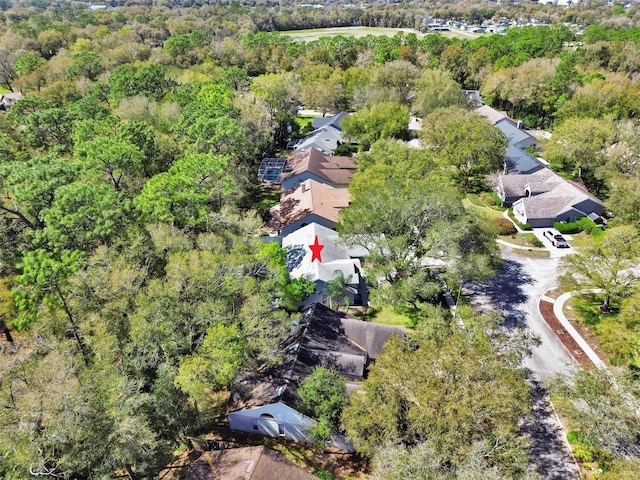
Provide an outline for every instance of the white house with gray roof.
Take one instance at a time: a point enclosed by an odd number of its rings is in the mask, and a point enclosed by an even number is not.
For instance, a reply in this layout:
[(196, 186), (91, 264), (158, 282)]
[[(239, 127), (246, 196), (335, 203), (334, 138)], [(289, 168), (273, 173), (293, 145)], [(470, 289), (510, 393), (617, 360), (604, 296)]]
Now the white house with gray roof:
[(500, 112), (484, 104), (474, 111), (488, 120), (503, 132), (509, 143), (506, 151), (504, 172), (499, 178), (498, 183), (494, 188), (502, 201), (512, 205), (515, 218), (519, 221), (535, 227), (552, 227), (556, 221), (570, 222), (594, 213), (600, 216), (605, 210), (604, 204), (588, 192), (582, 183), (565, 179), (551, 170), (543, 160), (532, 155), (524, 149), (528, 147), (536, 147), (538, 143), (537, 139), (521, 128), (521, 123), (508, 118), (505, 112)]
[(508, 141), (508, 145), (505, 157), (505, 172), (522, 174), (531, 173), (545, 166), (544, 162), (532, 155), (524, 149), (528, 147), (537, 147), (539, 143), (537, 139), (526, 131), (522, 129), (522, 123), (514, 121), (507, 116), (505, 112), (498, 111), (487, 105), (484, 105), (475, 109), (475, 112), (489, 121), (495, 126), (500, 129)]
[[(329, 298), (329, 293), (325, 288), (327, 283), (341, 274), (348, 284), (345, 294), (348, 299), (350, 305), (367, 305), (367, 291), (362, 272), (361, 261), (368, 252), (362, 247), (352, 247), (347, 245), (340, 240), (336, 231), (316, 223), (311, 223), (298, 229), (283, 237), (282, 246), (287, 253), (286, 264), (291, 278), (304, 278), (316, 282), (316, 292), (306, 299), (304, 303), (313, 303), (318, 302), (326, 304)], [(320, 252), (320, 260), (314, 260), (310, 246), (317, 239), (323, 247)]]
[(294, 149), (297, 150), (314, 148), (328, 155), (332, 155), (338, 146), (344, 144), (345, 140), (342, 133), (341, 122), (348, 114), (345, 112), (341, 112), (333, 117), (323, 117), (314, 119), (312, 123), (313, 131), (304, 138), (300, 140), (295, 144)]
[(601, 215), (605, 208), (601, 201), (589, 193), (581, 183), (570, 181), (558, 175), (546, 167), (529, 174), (523, 174), (501, 175), (496, 192), (505, 203), (512, 203), (514, 216), (520, 222), (529, 224), (533, 227), (551, 227), (557, 221), (571, 222), (594, 213)]

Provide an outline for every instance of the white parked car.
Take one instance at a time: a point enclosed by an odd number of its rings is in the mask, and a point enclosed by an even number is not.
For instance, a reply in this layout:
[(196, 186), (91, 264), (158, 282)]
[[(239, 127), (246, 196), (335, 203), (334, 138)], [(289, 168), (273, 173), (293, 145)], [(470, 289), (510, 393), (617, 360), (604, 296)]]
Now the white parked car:
[(543, 234), (551, 243), (554, 246), (558, 248), (569, 248), (570, 246), (562, 235), (558, 233), (555, 233), (550, 230), (544, 230)]

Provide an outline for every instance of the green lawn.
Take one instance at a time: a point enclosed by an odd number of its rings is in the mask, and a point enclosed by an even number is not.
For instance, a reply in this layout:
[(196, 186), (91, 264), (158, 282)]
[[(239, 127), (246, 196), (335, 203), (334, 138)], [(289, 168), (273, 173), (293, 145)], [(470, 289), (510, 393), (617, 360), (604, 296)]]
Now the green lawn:
[(502, 212), (500, 211), (485, 205), (479, 198), (478, 196), (470, 194), (463, 201), (463, 205), (468, 209), (473, 211), (479, 215), (489, 220), (496, 218), (504, 218)]
[(522, 234), (518, 233), (513, 235), (499, 235), (498, 238), (512, 244), (525, 247), (530, 247), (541, 248), (540, 242), (537, 238), (534, 233), (526, 233)]
[(417, 30), (393, 28), (371, 27), (334, 27), (330, 28), (326, 28), (283, 31), (279, 33), (291, 36), (295, 41), (313, 41), (323, 37), (343, 35), (358, 38), (370, 35), (380, 36), (384, 35), (388, 36), (392, 36), (401, 31), (407, 33), (414, 33), (420, 38), (425, 35)]
[(584, 247), (596, 246), (606, 234), (608, 232), (605, 230), (603, 231), (599, 229), (593, 233), (596, 233), (590, 235), (585, 232), (581, 232), (577, 234), (567, 234), (564, 236), (572, 238), (569, 242), (571, 246), (579, 248)]
[(366, 320), (377, 323), (407, 327), (408, 328), (412, 328), (416, 325), (409, 317), (399, 312), (393, 307), (387, 305), (379, 308), (375, 307), (368, 307), (366, 315)]
[(0, 94), (2, 94), (11, 93), (9, 89), (4, 85), (0, 85)]
[[(527, 257), (538, 258), (549, 258), (551, 253), (547, 250), (531, 250), (516, 248), (511, 248), (511, 252), (515, 254)], [(498, 245), (500, 249), (509, 248), (502, 245)], [(514, 243), (514, 245), (520, 245), (515, 243)]]
[(299, 127), (301, 129), (312, 124), (314, 117), (297, 117), (293, 120), (295, 120), (295, 122)]
[(579, 322), (589, 325), (597, 338), (601, 351), (606, 354), (611, 364), (616, 365), (634, 365), (637, 369), (640, 365), (640, 332), (633, 321), (628, 324), (619, 318), (618, 313), (619, 304), (616, 299), (612, 299), (612, 313), (603, 313), (599, 308), (603, 301), (603, 294), (589, 294), (574, 297), (569, 300), (568, 305)]
[[(420, 38), (424, 37), (426, 34), (417, 30), (411, 29), (390, 28), (376, 27), (364, 27), (339, 27), (299, 30), (282, 31), (280, 33), (291, 36), (295, 41), (313, 41), (322, 37), (342, 35), (358, 38), (370, 35), (383, 36), (381, 35), (392, 36), (401, 31), (407, 33), (415, 33)], [(429, 33), (440, 35), (447, 37), (462, 38), (474, 38), (482, 35), (460, 30), (452, 30), (435, 33)]]

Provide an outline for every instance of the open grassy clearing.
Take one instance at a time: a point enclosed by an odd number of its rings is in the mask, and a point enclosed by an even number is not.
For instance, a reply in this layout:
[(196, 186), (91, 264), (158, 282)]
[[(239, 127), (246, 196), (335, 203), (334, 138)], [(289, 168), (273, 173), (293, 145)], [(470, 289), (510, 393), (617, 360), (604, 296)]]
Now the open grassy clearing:
[(531, 233), (517, 233), (519, 234), (507, 235), (499, 235), (498, 238), (504, 241), (517, 246), (524, 247), (530, 247), (541, 248), (540, 243), (535, 234)]
[(494, 218), (504, 218), (502, 211), (492, 208), (488, 206), (481, 201), (477, 195), (470, 195), (463, 199), (463, 204), (465, 208), (473, 210), (477, 214), (490, 221)]
[(417, 30), (410, 29), (375, 27), (368, 27), (360, 26), (358, 27), (337, 27), (314, 29), (281, 31), (280, 33), (291, 36), (295, 41), (313, 41), (323, 37), (340, 35), (358, 38), (370, 35), (380, 36), (384, 35), (389, 36), (393, 36), (399, 32), (410, 33), (415, 33), (420, 39), (426, 35), (431, 34), (457, 38), (475, 38), (481, 35), (461, 30), (455, 30), (426, 34)]
[(381, 307), (371, 307), (367, 309), (366, 314), (359, 312), (349, 312), (360, 318), (365, 318), (369, 321), (390, 325), (401, 326), (408, 328), (412, 328), (415, 327), (415, 323), (412, 319), (398, 311), (398, 310), (391, 306), (386, 305)]
[[(510, 249), (512, 253), (523, 256), (527, 257), (538, 258), (549, 258), (551, 253), (547, 250), (536, 250), (530, 249), (512, 248)], [(510, 248), (506, 246), (500, 244), (497, 246), (501, 249)], [(519, 247), (519, 245), (514, 243), (514, 246)]]
[(598, 229), (595, 235), (593, 234), (589, 234), (584, 231), (576, 234), (565, 234), (565, 238), (568, 238), (572, 247), (578, 248), (596, 246), (606, 234), (606, 230), (604, 231)]
[(399, 32), (410, 33), (414, 33), (421, 39), (425, 34), (416, 30), (395, 28), (371, 27), (333, 27), (327, 28), (283, 31), (279, 33), (291, 36), (295, 41), (313, 41), (322, 37), (343, 35), (344, 36), (350, 36), (358, 38), (369, 35), (382, 36), (393, 36)]
[(310, 128), (312, 123), (314, 119), (314, 117), (296, 117), (294, 120), (297, 125), (300, 129), (306, 128)]

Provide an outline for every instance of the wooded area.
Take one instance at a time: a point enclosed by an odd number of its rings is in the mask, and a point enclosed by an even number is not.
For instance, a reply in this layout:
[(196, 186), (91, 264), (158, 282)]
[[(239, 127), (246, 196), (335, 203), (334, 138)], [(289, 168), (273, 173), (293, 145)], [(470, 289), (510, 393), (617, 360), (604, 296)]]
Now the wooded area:
[[(360, 396), (318, 401), (310, 386), (307, 411), (348, 433), (359, 450), (371, 458), (375, 478), (536, 478), (527, 468), (527, 443), (517, 435), (517, 420), (528, 412), (530, 392), (519, 362), (531, 344), (525, 337), (514, 346), (497, 334), (500, 319), (466, 313), (467, 331), (458, 331), (448, 313), (439, 309), (441, 282), (433, 275), (433, 259), (448, 261), (443, 275), (451, 285), (491, 276), (500, 265), (492, 228), (463, 208), (463, 194), (487, 188), (486, 176), (502, 168), (506, 141), (499, 131), (469, 109), (461, 89), (479, 89), (485, 102), (524, 122), (524, 127), (552, 129), (553, 137), (542, 145), (542, 155), (564, 176), (581, 179), (606, 202), (612, 216), (607, 237), (567, 264), (567, 284), (606, 289), (608, 305), (619, 313), (618, 363), (630, 367), (620, 385), (637, 401), (640, 348), (638, 276), (619, 275), (638, 263), (638, 214), (640, 207), (640, 128), (636, 119), (640, 97), (639, 12), (632, 8), (581, 5), (567, 9), (534, 5), (456, 4), (374, 5), (364, 10), (338, 5), (315, 9), (265, 2), (113, 1), (103, 10), (90, 10), (82, 3), (0, 0), (0, 89), (24, 95), (0, 114), (0, 331), (0, 478), (21, 479), (36, 475), (80, 479), (125, 474), (132, 478), (155, 478), (188, 436), (206, 435), (238, 380), (279, 363), (301, 301), (314, 290), (308, 281), (289, 278), (282, 248), (259, 240), (275, 197), (256, 178), (259, 161), (282, 154), (289, 139), (298, 135), (294, 120), (301, 105), (324, 112), (351, 111), (343, 130), (358, 145), (357, 170), (350, 185), (351, 205), (342, 213), (339, 234), (370, 249), (367, 277), (386, 280), (370, 289), (373, 301), (401, 309), (416, 327), (408, 342), (394, 342), (372, 369)], [(611, 472), (637, 472), (637, 415), (617, 390), (612, 405), (600, 399), (612, 393), (597, 375), (585, 373), (572, 388), (559, 384), (556, 395), (573, 415), (582, 440)], [(296, 42), (276, 30), (359, 24), (423, 29), (425, 18), (501, 19), (535, 16), (551, 26), (509, 28), (506, 34), (460, 40), (435, 34), (323, 38), (312, 42)], [(407, 148), (409, 115), (422, 117), (422, 149)], [(589, 421), (579, 423), (586, 406), (570, 400), (589, 394)], [(610, 435), (603, 437), (598, 415), (603, 415)], [(581, 32), (561, 22), (586, 24)], [(623, 428), (613, 421), (624, 415)]]

